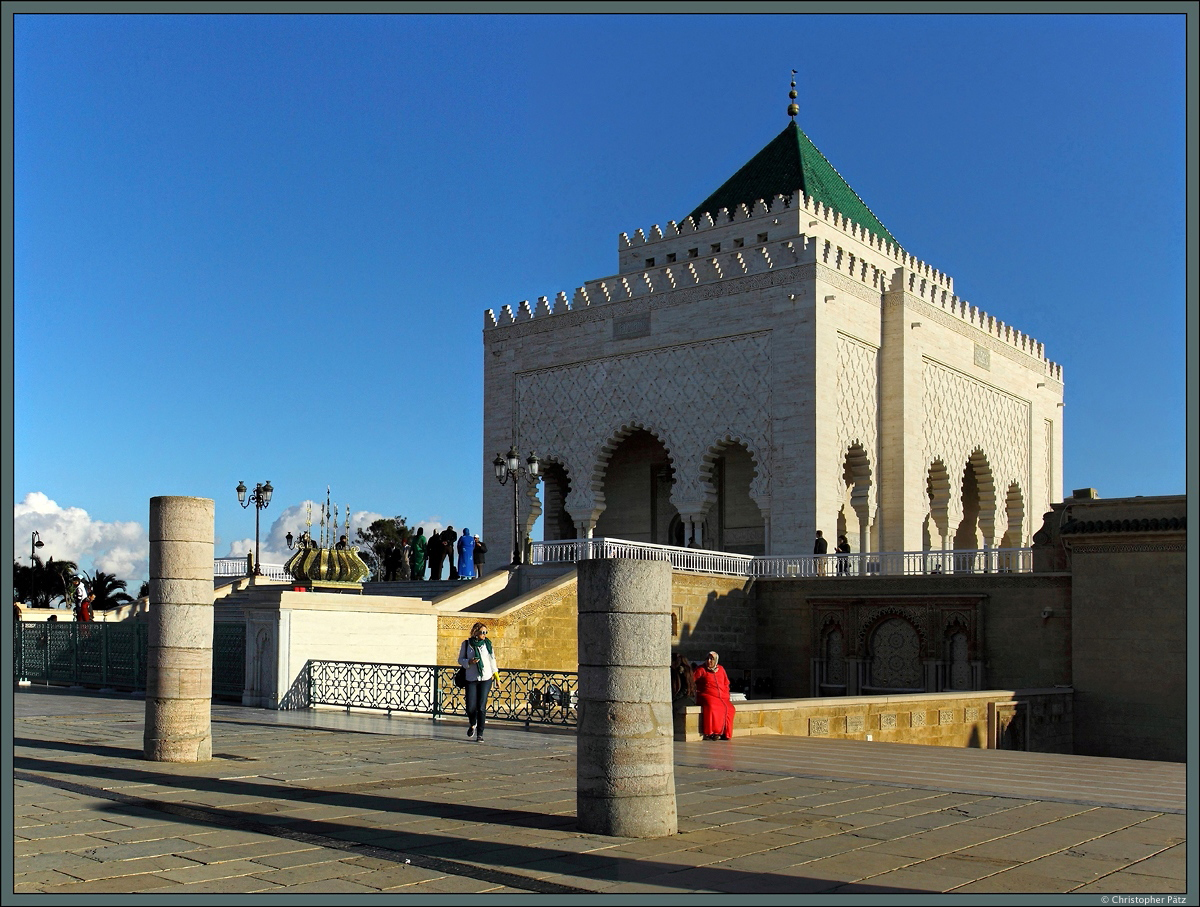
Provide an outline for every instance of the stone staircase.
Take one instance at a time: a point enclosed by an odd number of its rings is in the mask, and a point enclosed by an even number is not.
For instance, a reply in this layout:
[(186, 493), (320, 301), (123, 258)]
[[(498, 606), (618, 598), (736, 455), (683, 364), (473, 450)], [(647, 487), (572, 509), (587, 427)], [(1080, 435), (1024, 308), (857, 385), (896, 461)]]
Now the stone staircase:
[(450, 591), (466, 588), (472, 580), (446, 580), (432, 581), (423, 580), (415, 581), (371, 582), (363, 585), (363, 595), (394, 596), (409, 598), (416, 598), (429, 602)]

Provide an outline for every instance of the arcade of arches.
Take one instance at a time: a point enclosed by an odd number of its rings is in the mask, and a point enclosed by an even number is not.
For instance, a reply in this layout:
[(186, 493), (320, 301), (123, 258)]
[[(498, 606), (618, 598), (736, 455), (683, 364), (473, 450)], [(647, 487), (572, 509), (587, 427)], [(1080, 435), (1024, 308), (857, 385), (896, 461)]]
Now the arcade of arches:
[[(615, 443), (602, 469), (603, 509), (596, 522), (593, 535), (648, 543), (698, 547), (744, 554), (766, 553), (764, 516), (749, 491), (756, 470), (751, 453), (739, 442), (726, 442), (712, 448), (706, 458), (704, 480), (709, 493), (709, 505), (701, 521), (683, 519), (672, 498), (676, 468), (666, 445), (650, 431), (637, 428)], [(925, 495), (929, 503), (922, 534), (924, 550), (1020, 547), (1028, 543), (1024, 497), (1020, 485), (1013, 481), (1000, 496), (986, 455), (977, 448), (953, 476), (941, 460), (935, 460), (927, 469)], [(832, 524), (837, 536), (845, 535), (853, 552), (878, 551), (878, 519), (872, 463), (861, 445), (855, 443), (846, 451), (842, 466), (842, 495)], [(573, 478), (566, 466), (549, 461), (544, 468), (540, 505), (533, 510), (544, 514), (544, 537), (547, 541), (576, 538), (579, 530), (566, 505)]]
[[(675, 467), (665, 444), (652, 433), (641, 428), (626, 435), (614, 446), (603, 469), (603, 510), (596, 522), (593, 535), (647, 543), (683, 546), (691, 544), (709, 549), (760, 555), (765, 553), (765, 524), (761, 511), (749, 493), (754, 471), (753, 458), (744, 445), (732, 441), (714, 448), (705, 462), (709, 505), (701, 522), (686, 522), (671, 498), (675, 480)], [(565, 506), (573, 478), (561, 464), (548, 464), (543, 485), (544, 539), (549, 540), (576, 538), (577, 528)]]

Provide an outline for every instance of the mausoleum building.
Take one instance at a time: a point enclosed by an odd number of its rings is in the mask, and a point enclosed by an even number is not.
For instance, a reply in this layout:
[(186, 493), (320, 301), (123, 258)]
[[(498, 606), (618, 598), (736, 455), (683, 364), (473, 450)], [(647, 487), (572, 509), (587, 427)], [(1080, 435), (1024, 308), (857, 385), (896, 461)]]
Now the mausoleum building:
[(545, 480), (520, 509), (525, 533), (542, 512), (545, 540), (602, 536), (761, 555), (811, 552), (816, 530), (822, 530), (832, 553), (837, 535), (846, 534), (854, 552), (1025, 547), (1052, 503), (1061, 500), (1063, 374), (1039, 341), (955, 295), (953, 278), (907, 251), (793, 121), (760, 152), (682, 220), (619, 236), (617, 273), (588, 281), (574, 291), (485, 312), (484, 534), (501, 551), (512, 534), (512, 491), (492, 478), (491, 458), (513, 446), (542, 458)]

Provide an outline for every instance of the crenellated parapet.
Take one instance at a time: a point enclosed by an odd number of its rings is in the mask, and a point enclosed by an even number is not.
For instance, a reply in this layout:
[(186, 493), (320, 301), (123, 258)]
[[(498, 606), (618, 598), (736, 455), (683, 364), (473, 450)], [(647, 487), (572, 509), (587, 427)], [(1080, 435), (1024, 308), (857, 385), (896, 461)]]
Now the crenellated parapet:
[(619, 235), (619, 274), (587, 282), (570, 296), (560, 291), (552, 302), (545, 296), (532, 305), (527, 301), (485, 312), (484, 330), (608, 304), (815, 263), (831, 269), (878, 294), (890, 291), (900, 281), (905, 292), (919, 298), (1009, 346), (1045, 363), (1047, 376), (1062, 382), (1062, 367), (1046, 359), (1043, 344), (955, 295), (953, 278), (799, 190), (792, 194), (710, 213)]

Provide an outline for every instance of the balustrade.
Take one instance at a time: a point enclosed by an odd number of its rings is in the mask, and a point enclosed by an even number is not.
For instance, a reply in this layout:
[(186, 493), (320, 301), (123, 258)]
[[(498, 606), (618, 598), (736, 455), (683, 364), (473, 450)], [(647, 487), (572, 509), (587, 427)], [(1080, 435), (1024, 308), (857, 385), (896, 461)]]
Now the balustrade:
[(996, 548), (992, 549), (901, 552), (878, 552), (822, 555), (755, 556), (691, 548), (684, 548), (609, 538), (587, 538), (532, 543), (533, 564), (568, 564), (588, 559), (617, 557), (670, 561), (674, 570), (684, 572), (770, 578), (975, 574), (998, 573), (1028, 573), (1032, 571), (1032, 553), (1030, 548)]

